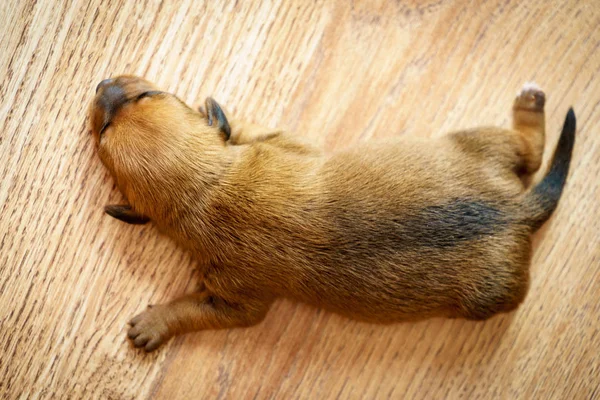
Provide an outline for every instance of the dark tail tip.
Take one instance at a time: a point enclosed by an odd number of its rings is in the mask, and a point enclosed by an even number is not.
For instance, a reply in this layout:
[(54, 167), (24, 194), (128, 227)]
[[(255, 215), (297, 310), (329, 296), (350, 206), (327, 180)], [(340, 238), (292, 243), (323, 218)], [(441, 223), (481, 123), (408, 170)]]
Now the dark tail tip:
[(576, 124), (576, 117), (572, 106), (566, 116), (560, 138), (553, 157), (549, 171), (539, 184), (532, 189), (529, 195), (530, 201), (534, 206), (534, 211), (530, 221), (531, 226), (536, 230), (550, 217), (557, 206), (563, 190), (568, 174), (575, 140)]

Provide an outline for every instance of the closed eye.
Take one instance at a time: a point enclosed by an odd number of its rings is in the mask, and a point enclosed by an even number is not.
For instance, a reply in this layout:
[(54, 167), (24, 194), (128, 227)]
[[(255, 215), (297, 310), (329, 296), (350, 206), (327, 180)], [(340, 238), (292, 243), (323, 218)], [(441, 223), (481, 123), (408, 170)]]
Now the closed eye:
[(110, 122), (106, 122), (102, 127), (99, 132), (99, 135), (102, 135), (106, 129), (110, 126)]
[(165, 92), (159, 91), (147, 91), (142, 93), (135, 98), (135, 101), (138, 101), (146, 97), (150, 97), (158, 94), (162, 94)]

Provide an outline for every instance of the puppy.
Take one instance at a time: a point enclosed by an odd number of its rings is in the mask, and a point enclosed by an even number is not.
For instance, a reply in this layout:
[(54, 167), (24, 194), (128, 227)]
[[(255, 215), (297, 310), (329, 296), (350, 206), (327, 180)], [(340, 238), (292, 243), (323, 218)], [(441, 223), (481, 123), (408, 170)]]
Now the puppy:
[(395, 138), (328, 155), (286, 133), (228, 118), (217, 102), (207, 98), (204, 111), (193, 110), (173, 95), (159, 90), (152, 83), (132, 75), (101, 81), (91, 105), (90, 119), (100, 158), (111, 173), (129, 204), (106, 206), (106, 213), (127, 223), (152, 223), (194, 254), (199, 259), (204, 280), (200, 290), (164, 305), (155, 305), (132, 319), (128, 335), (136, 346), (151, 352), (174, 335), (198, 330), (250, 326), (261, 322), (275, 299), (285, 297), (315, 305), (355, 319), (377, 323), (390, 323), (434, 317), (464, 318), (479, 320), (516, 309), (528, 291), (532, 234), (550, 217), (558, 202), (567, 177), (575, 135), (575, 116), (572, 108), (568, 113), (550, 169), (540, 183), (527, 190), (522, 182), (541, 166), (545, 134), (544, 93), (534, 85), (525, 86), (513, 104), (513, 129), (485, 128), (458, 131), (437, 139)]

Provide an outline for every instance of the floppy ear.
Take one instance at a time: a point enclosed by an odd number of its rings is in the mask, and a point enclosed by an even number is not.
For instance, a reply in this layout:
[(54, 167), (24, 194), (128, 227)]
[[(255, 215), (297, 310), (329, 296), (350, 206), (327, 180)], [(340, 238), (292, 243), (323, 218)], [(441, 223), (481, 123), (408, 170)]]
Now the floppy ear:
[(105, 212), (109, 215), (113, 217), (129, 224), (145, 224), (151, 220), (148, 217), (138, 214), (133, 211), (129, 205), (107, 205), (105, 208)]
[(231, 133), (231, 129), (224, 112), (218, 103), (212, 98), (208, 97), (205, 101), (205, 106), (209, 127), (216, 123), (218, 127), (223, 133), (226, 141), (230, 139)]

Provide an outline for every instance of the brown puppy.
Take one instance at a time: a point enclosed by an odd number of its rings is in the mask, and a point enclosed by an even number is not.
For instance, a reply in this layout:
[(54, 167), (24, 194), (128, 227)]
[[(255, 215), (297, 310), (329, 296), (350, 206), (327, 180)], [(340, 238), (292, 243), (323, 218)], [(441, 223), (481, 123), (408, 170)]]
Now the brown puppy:
[(151, 222), (195, 254), (202, 263), (203, 289), (164, 305), (156, 305), (132, 319), (128, 334), (136, 346), (152, 351), (173, 335), (204, 329), (248, 326), (261, 322), (275, 298), (284, 297), (306, 302), (359, 320), (387, 323), (438, 316), (483, 319), (515, 309), (523, 300), (529, 287), (530, 236), (555, 210), (567, 176), (575, 134), (575, 115), (569, 110), (550, 171), (538, 185), (526, 191), (521, 179), (534, 173), (541, 165), (544, 142), (544, 94), (536, 86), (525, 87), (513, 104), (514, 129), (484, 128), (456, 132), (439, 139), (396, 138), (327, 155), (287, 134), (235, 120), (230, 121), (212, 98), (206, 101), (206, 112), (193, 110), (171, 94), (165, 93), (141, 78), (125, 76), (101, 82), (91, 108), (91, 123), (101, 158), (130, 204), (106, 207), (109, 214), (128, 223)]

